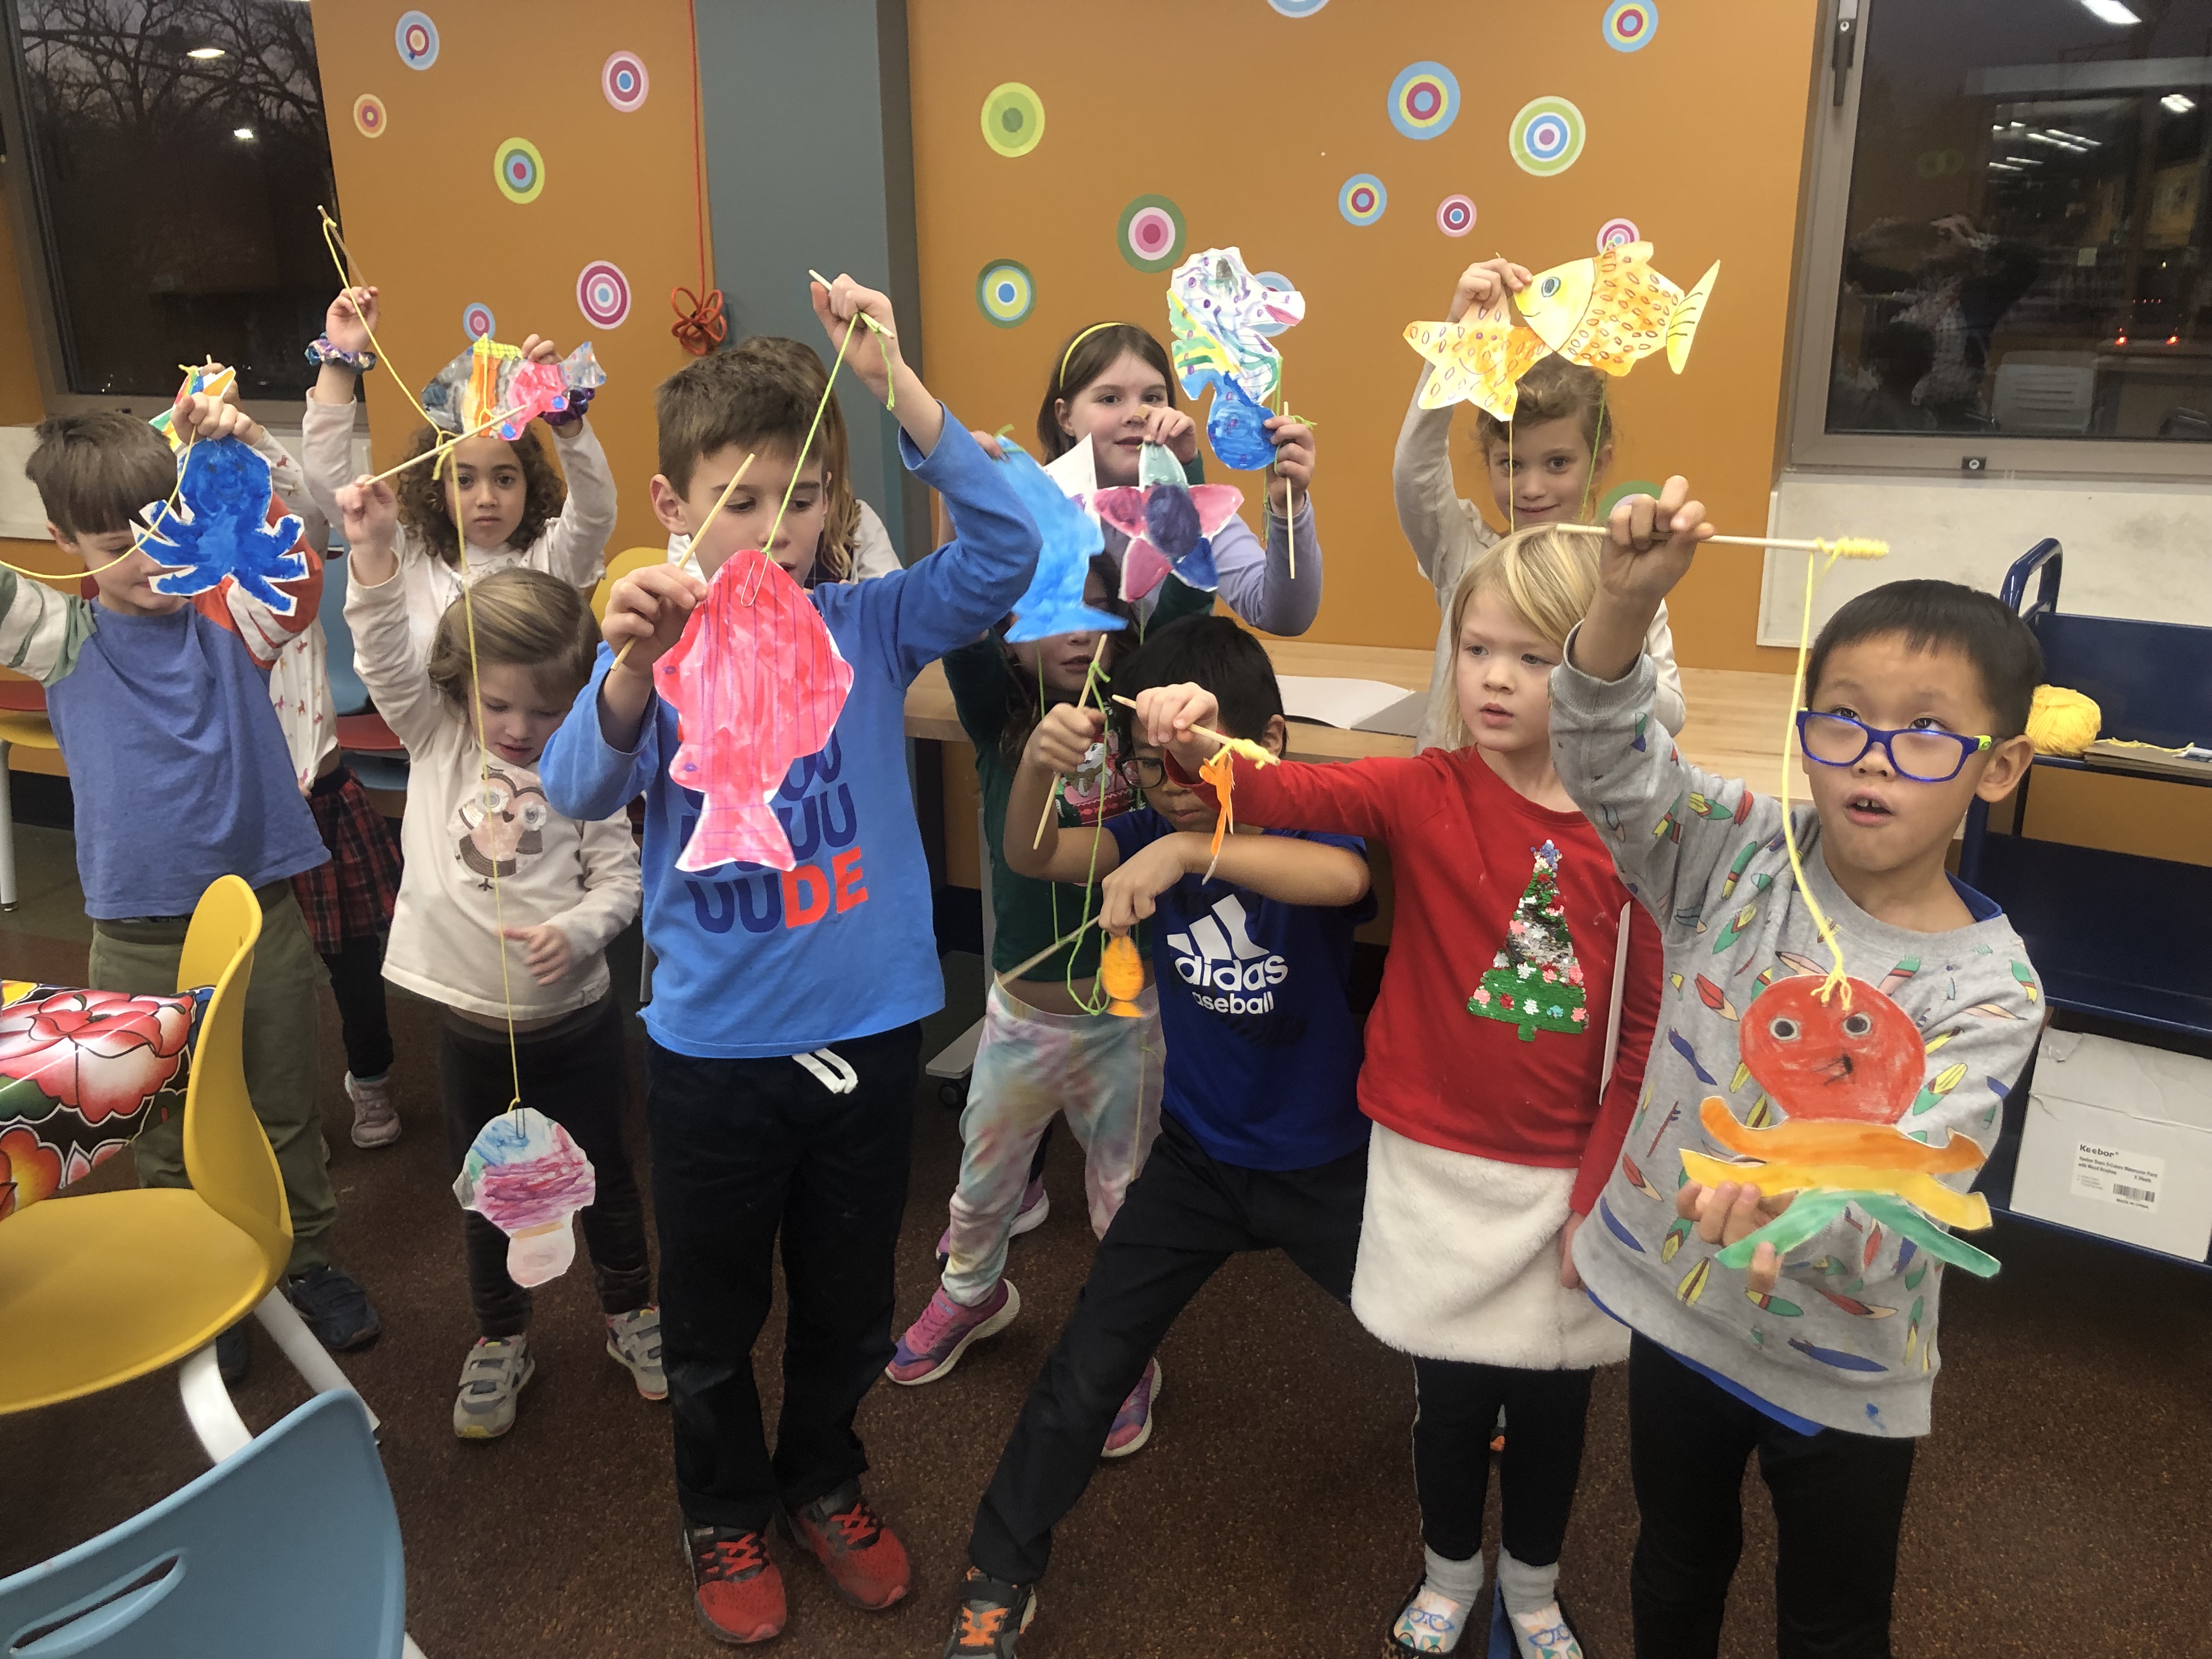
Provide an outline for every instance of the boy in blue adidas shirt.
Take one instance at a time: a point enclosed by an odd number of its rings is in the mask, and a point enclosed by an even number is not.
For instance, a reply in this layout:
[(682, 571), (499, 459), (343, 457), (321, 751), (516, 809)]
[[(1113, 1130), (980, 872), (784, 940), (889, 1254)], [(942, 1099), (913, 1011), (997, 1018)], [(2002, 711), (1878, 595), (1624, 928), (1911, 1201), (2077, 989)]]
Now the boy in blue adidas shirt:
[(1031, 1391), (978, 1512), (948, 1656), (1008, 1659), (1036, 1609), (1035, 1583), (1048, 1562), (1052, 1528), (1079, 1499), (1123, 1403), (1143, 1380), (1159, 1391), (1154, 1348), (1188, 1302), (1233, 1254), (1279, 1248), (1340, 1303), (1349, 1299), (1364, 1200), (1368, 1126), (1355, 1101), (1363, 1048), (1348, 990), (1353, 930), (1375, 912), (1363, 844), (1352, 837), (1237, 826), (1208, 881), (1213, 813), (1166, 768), (1149, 710), (1166, 689), (1194, 681), (1218, 697), (1222, 730), (1282, 751), (1286, 727), (1273, 671), (1260, 642), (1225, 617), (1196, 617), (1155, 631), (1115, 678), (1139, 705), (1121, 750), (1130, 783), (1146, 792), (1146, 809), (1107, 821), (1103, 836), (1047, 825), (1034, 848), (1030, 840), (1056, 773), (1075, 773), (1103, 734), (1103, 715), (1064, 705), (1048, 712), (1032, 737), (1006, 809), (1008, 862), (1023, 874), (1063, 882), (1103, 877), (1103, 926), (1124, 933), (1148, 918), (1166, 1057), (1160, 1135), (1101, 1243), (1078, 1305)]
[[(890, 302), (842, 277), (812, 290), (816, 313), (851, 370), (896, 414), (904, 463), (945, 498), (959, 537), (909, 568), (865, 583), (822, 585), (810, 597), (854, 678), (830, 744), (793, 765), (774, 803), (798, 862), (790, 872), (738, 863), (691, 876), (673, 867), (701, 802), (669, 780), (678, 720), (653, 691), (653, 664), (674, 645), (708, 585), (678, 565), (656, 565), (626, 576), (611, 592), (598, 669), (544, 753), (540, 775), (556, 811), (596, 819), (646, 795), (643, 861), (645, 934), (657, 957), (647, 1024), (648, 1122), (660, 1254), (664, 1356), (674, 1421), (676, 1475), (697, 1618), (720, 1641), (767, 1641), (783, 1627), (786, 1596), (764, 1538), (777, 1521), (820, 1560), (847, 1601), (880, 1609), (904, 1596), (909, 1575), (904, 1547), (860, 1495), (865, 1455), (853, 1425), (859, 1401), (893, 1353), (894, 1251), (905, 1203), (921, 1018), (943, 1004), (926, 867), (908, 787), (902, 723), (906, 687), (931, 659), (981, 635), (1028, 586), (1040, 542), (1035, 525), (988, 459), (899, 357)], [(760, 547), (802, 584), (811, 573), (829, 497), (821, 450), (807, 447), (820, 392), (782, 356), (737, 348), (692, 363), (660, 387), (655, 509), (669, 531), (693, 535), (750, 453), (752, 465), (693, 552), (709, 579), (737, 549)], [(763, 1431), (750, 1349), (769, 1310), (779, 1231), (789, 1309), (781, 1411), (773, 1458)]]

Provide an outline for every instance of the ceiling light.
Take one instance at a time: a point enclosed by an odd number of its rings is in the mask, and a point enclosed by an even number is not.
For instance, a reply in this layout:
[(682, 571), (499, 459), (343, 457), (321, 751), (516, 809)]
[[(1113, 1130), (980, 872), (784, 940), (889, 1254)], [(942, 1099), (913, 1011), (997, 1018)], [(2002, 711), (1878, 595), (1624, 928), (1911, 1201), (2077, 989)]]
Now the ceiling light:
[(223, 58), (226, 54), (224, 49), (214, 46), (202, 46), (189, 50), (185, 55), (190, 58), (201, 61), (210, 61)]
[(2000, 161), (1991, 161), (1987, 164), (1989, 170), (2009, 173), (2020, 173), (2021, 169), (2007, 162)]
[(255, 130), (249, 126), (243, 126), (234, 129), (233, 137), (237, 140), (250, 142), (257, 138)]
[(2100, 21), (2117, 27), (2128, 27), (2141, 24), (2141, 18), (2119, 0), (2081, 0), (2082, 6)]
[(2063, 129), (2047, 129), (2054, 136), (2062, 140), (2088, 148), (2101, 147), (2103, 141)]
[(2025, 136), (2028, 141), (2034, 142), (2054, 147), (2063, 147), (2058, 139), (2042, 131), (2030, 131)]
[(2165, 95), (2160, 100), (2162, 106), (2174, 114), (2185, 114), (2194, 110), (2196, 106), (2195, 101), (2185, 94), (2175, 93)]

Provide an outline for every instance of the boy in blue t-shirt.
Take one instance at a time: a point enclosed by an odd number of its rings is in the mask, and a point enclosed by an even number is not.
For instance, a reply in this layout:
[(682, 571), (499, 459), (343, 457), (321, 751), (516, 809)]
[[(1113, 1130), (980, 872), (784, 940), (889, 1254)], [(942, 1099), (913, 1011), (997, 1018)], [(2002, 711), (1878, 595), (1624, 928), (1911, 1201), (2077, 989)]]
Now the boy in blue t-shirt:
[(1279, 1248), (1340, 1303), (1349, 1298), (1364, 1200), (1368, 1125), (1355, 1103), (1362, 1040), (1348, 992), (1353, 930), (1374, 913), (1364, 847), (1356, 838), (1237, 825), (1208, 880), (1213, 811), (1167, 771), (1160, 749), (1142, 740), (1146, 690), (1194, 681), (1216, 695), (1223, 731), (1283, 750), (1286, 727), (1272, 665), (1258, 641), (1226, 618), (1201, 616), (1154, 632), (1115, 679), (1140, 705), (1118, 763), (1147, 806), (1105, 823), (1105, 835), (1062, 830), (1050, 817), (1036, 847), (1030, 840), (1056, 773), (1075, 773), (1103, 734), (1103, 715), (1063, 705), (1048, 712), (1030, 739), (1006, 810), (1008, 861), (1021, 873), (1064, 882), (1103, 877), (1102, 926), (1119, 934), (1149, 917), (1166, 1059), (1160, 1136), (1099, 1247), (1079, 1304), (1028, 1398), (977, 1515), (954, 1632), (944, 1653), (1007, 1659), (1036, 1608), (1035, 1583), (1048, 1561), (1052, 1528), (1079, 1500), (1119, 1411), (1141, 1379), (1159, 1389), (1154, 1349), (1188, 1302), (1234, 1253)]

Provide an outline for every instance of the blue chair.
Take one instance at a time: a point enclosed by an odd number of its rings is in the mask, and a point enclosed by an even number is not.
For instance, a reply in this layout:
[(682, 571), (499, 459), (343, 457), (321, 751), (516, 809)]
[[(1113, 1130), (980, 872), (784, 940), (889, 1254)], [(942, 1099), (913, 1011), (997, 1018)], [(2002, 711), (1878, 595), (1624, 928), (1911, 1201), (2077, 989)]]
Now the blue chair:
[(357, 1396), (336, 1390), (318, 1395), (240, 1451), (130, 1521), (45, 1563), (0, 1581), (0, 1652), (15, 1659), (399, 1659), (414, 1650), (404, 1633), (404, 1568), (398, 1518), (366, 1413)]
[(409, 757), (381, 717), (374, 713), (368, 690), (355, 671), (356, 645), (344, 616), (344, 603), (349, 574), (346, 545), (333, 531), (333, 544), (325, 566), (325, 586), (319, 617), (325, 635), (327, 677), (343, 759), (367, 788), (404, 792), (408, 786)]

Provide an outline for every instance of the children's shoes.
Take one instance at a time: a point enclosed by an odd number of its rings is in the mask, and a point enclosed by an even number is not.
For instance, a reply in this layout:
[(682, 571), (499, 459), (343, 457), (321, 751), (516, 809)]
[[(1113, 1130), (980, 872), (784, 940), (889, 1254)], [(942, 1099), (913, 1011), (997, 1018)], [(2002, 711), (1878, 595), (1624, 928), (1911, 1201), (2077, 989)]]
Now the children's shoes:
[(939, 1285), (920, 1318), (902, 1336), (885, 1373), (892, 1382), (910, 1387), (933, 1382), (948, 1375), (971, 1344), (998, 1333), (1013, 1322), (1020, 1310), (1020, 1296), (1010, 1281), (1002, 1279), (982, 1301), (971, 1308), (955, 1302)]
[(659, 1313), (656, 1305), (649, 1305), (629, 1313), (606, 1316), (607, 1352), (631, 1373), (639, 1394), (651, 1401), (666, 1398), (667, 1388), (663, 1364)]
[(1036, 1615), (1036, 1601), (1034, 1587), (996, 1580), (971, 1565), (963, 1583), (954, 1627), (941, 1659), (1017, 1659), (1017, 1641)]
[(526, 1334), (503, 1340), (479, 1339), (465, 1364), (453, 1414), (453, 1429), (459, 1438), (487, 1441), (504, 1436), (514, 1425), (520, 1391), (534, 1376), (535, 1363), (529, 1352)]

